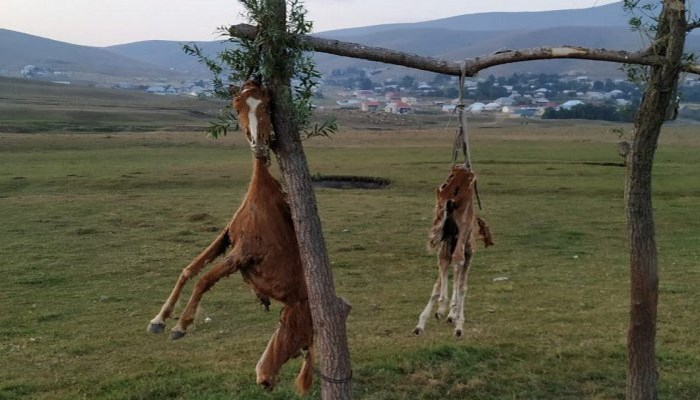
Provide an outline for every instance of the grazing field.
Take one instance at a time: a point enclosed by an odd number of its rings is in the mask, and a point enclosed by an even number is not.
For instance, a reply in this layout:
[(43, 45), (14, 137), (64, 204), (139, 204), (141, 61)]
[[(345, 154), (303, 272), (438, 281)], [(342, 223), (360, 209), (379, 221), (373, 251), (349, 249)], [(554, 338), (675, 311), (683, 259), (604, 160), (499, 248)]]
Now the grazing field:
[[(441, 127), (413, 131), (411, 126), (378, 131), (346, 128), (332, 138), (318, 138), (305, 142), (312, 174), (374, 176), (392, 181), (382, 190), (316, 190), (338, 292), (354, 305), (347, 324), (354, 370), (354, 398), (363, 399), (621, 399), (624, 393), (628, 297), (628, 268), (623, 196), (624, 169), (614, 147), (617, 138), (610, 124), (567, 122), (521, 124), (477, 119), (470, 128), (484, 218), (490, 223), (497, 246), (477, 252), (469, 282), (464, 338), (452, 339), (452, 329), (445, 322), (430, 321), (422, 337), (410, 335), (436, 276), (435, 256), (426, 251), (425, 241), (432, 218), (434, 187), (444, 179), (449, 167), (452, 130)], [(196, 329), (178, 342), (146, 333), (146, 326), (165, 299), (180, 270), (213, 239), (234, 212), (245, 191), (250, 171), (250, 151), (236, 133), (221, 140), (209, 139), (197, 132), (0, 134), (0, 271), (0, 399), (293, 399), (292, 382), (299, 360), (285, 366), (276, 391), (268, 394), (255, 386), (254, 367), (276, 325), (280, 304), (265, 313), (237, 274), (224, 280), (205, 296)], [(656, 224), (660, 254), (660, 294), (658, 348), (661, 399), (697, 399), (700, 392), (700, 217), (700, 135), (696, 127), (670, 126), (664, 130), (656, 161), (654, 183)], [(320, 398), (318, 378), (310, 398)]]
[(160, 96), (134, 90), (119, 90), (72, 85), (54, 84), (23, 79), (0, 78), (0, 132), (18, 133), (59, 132), (109, 133), (114, 132), (149, 132), (159, 130), (182, 131), (197, 130), (216, 118), (218, 110), (222, 105), (221, 101), (197, 99), (193, 97), (173, 96)]

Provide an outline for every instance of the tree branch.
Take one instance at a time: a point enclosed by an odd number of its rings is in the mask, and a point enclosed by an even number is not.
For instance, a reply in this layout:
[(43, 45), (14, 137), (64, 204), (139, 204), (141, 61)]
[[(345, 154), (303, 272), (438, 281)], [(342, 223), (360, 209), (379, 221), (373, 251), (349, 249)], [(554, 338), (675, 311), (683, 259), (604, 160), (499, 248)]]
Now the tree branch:
[(687, 32), (691, 32), (693, 30), (697, 28), (700, 28), (700, 20), (696, 20), (691, 23), (688, 24), (686, 30)]
[[(481, 70), (498, 65), (526, 61), (550, 59), (583, 59), (609, 62), (658, 66), (662, 65), (666, 60), (650, 54), (646, 51), (632, 53), (624, 51), (614, 51), (603, 49), (594, 49), (572, 46), (562, 46), (558, 47), (538, 47), (534, 48), (502, 51), (480, 57), (464, 59), (465, 76), (474, 76)], [(359, 58), (449, 75), (459, 76), (462, 72), (462, 62), (451, 61), (354, 43), (303, 35), (300, 39), (302, 44), (315, 51), (348, 57)], [(229, 27), (229, 33), (235, 37), (253, 39), (257, 33), (257, 27), (246, 24), (240, 24)], [(682, 67), (683, 71), (700, 75), (700, 64), (690, 64)]]

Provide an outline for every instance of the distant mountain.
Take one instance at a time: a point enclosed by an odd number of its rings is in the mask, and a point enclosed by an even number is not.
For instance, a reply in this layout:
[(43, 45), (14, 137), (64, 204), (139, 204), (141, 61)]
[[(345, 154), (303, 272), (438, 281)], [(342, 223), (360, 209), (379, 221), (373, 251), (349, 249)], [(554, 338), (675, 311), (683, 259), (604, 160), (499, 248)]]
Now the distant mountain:
[(347, 40), (351, 37), (356, 37), (380, 32), (422, 28), (433, 28), (466, 31), (483, 31), (488, 32), (541, 29), (564, 26), (571, 27), (595, 27), (614, 26), (618, 27), (627, 26), (628, 17), (623, 11), (621, 3), (614, 3), (606, 5), (583, 9), (578, 9), (532, 12), (496, 12), (469, 14), (423, 22), (388, 24), (328, 31), (319, 33), (322, 37)]
[[(505, 12), (470, 14), (416, 23), (389, 24), (319, 32), (316, 36), (387, 48), (439, 58), (455, 60), (486, 55), (502, 49), (512, 49), (542, 46), (573, 45), (620, 50), (635, 51), (646, 46), (640, 35), (631, 31), (628, 26), (629, 17), (623, 11), (621, 2), (583, 9), (536, 12)], [(185, 72), (190, 71), (207, 74), (205, 68), (192, 57), (182, 54), (180, 43), (148, 41), (109, 47), (104, 49), (133, 59)], [(594, 76), (622, 76), (617, 64), (579, 60), (546, 60), (500, 66), (485, 70), (483, 74), (509, 75), (514, 72), (579, 73)], [(428, 78), (432, 74), (396, 66), (318, 53), (315, 56), (320, 72), (328, 74), (335, 69), (345, 69), (351, 67), (375, 69), (379, 72), (372, 79), (380, 79), (401, 76), (408, 74)], [(218, 42), (198, 42), (206, 54), (214, 55), (225, 46)], [(700, 36), (690, 36), (687, 48), (694, 51), (700, 50)]]
[[(209, 71), (205, 66), (198, 62), (196, 57), (185, 54), (183, 50), (183, 44), (192, 42), (178, 42), (170, 41), (150, 40), (112, 46), (102, 48), (106, 51), (144, 63), (152, 64), (160, 68), (167, 69), (190, 75), (198, 75), (209, 77)], [(205, 54), (214, 55), (225, 48), (225, 45), (217, 41), (210, 41), (206, 42), (195, 42), (202, 50)]]
[(93, 47), (76, 45), (0, 28), (0, 75), (14, 77), (21, 76), (21, 71), (29, 65), (35, 66), (47, 80), (63, 80), (108, 83), (113, 82), (143, 80), (153, 80), (161, 78), (176, 78), (179, 74), (152, 63), (132, 59), (104, 49)]
[[(470, 14), (417, 23), (391, 24), (336, 30), (318, 33), (317, 36), (403, 51), (450, 60), (457, 60), (482, 56), (501, 50), (544, 46), (577, 45), (585, 47), (632, 51), (643, 49), (648, 45), (639, 33), (631, 31), (628, 24), (629, 17), (623, 10), (621, 2), (583, 9), (534, 12), (505, 12)], [(533, 61), (488, 68), (481, 74), (509, 75), (513, 73), (576, 73), (601, 77), (623, 76), (617, 64), (582, 60), (565, 59)], [(351, 67), (375, 69), (381, 72), (374, 76), (378, 79), (409, 74), (427, 77), (431, 74), (405, 68), (323, 54), (317, 54), (317, 65), (324, 72)], [(700, 34), (688, 36), (687, 50), (700, 52)]]
[[(585, 47), (635, 51), (645, 46), (639, 35), (624, 27), (601, 27), (595, 28), (579, 26), (577, 27), (550, 27), (538, 29), (491, 32), (485, 31), (463, 31), (432, 28), (400, 29), (380, 31), (361, 36), (343, 38), (350, 41), (373, 46), (382, 47), (450, 60), (458, 60), (487, 55), (499, 50), (510, 49), (528, 48), (549, 45), (577, 45)], [(572, 60), (546, 60), (504, 65), (485, 70), (482, 74), (509, 75), (515, 72), (542, 73), (576, 73), (597, 76), (614, 76), (621, 75), (618, 64), (570, 59)], [(376, 77), (383, 78), (394, 75), (417, 74), (405, 68), (385, 65), (379, 63), (318, 54), (317, 59), (318, 65), (324, 72), (346, 68), (350, 66), (380, 70), (384, 71)], [(699, 38), (689, 38), (688, 47), (697, 51), (700, 47)]]
[[(635, 51), (647, 47), (641, 35), (630, 30), (621, 2), (584, 9), (532, 12), (486, 13), (464, 15), (423, 22), (380, 25), (320, 32), (317, 36), (387, 48), (450, 60), (457, 60), (486, 55), (500, 50), (545, 46), (572, 45), (619, 50)], [(105, 82), (192, 79), (210, 78), (210, 72), (194, 58), (183, 53), (182, 43), (171, 41), (145, 41), (101, 48), (74, 45), (11, 31), (0, 29), (0, 75), (19, 76), (21, 69), (28, 65), (35, 65), (59, 77), (69, 76), (74, 80)], [(505, 65), (485, 70), (482, 74), (509, 75), (514, 72), (574, 73), (600, 77), (621, 75), (617, 64), (579, 60), (549, 60)], [(408, 74), (427, 79), (434, 74), (384, 64), (317, 53), (315, 57), (320, 71), (328, 75), (332, 70), (353, 67), (374, 69), (373, 80), (401, 77)], [(229, 44), (216, 41), (197, 43), (206, 54), (213, 56)], [(688, 36), (688, 51), (700, 52), (700, 33)]]

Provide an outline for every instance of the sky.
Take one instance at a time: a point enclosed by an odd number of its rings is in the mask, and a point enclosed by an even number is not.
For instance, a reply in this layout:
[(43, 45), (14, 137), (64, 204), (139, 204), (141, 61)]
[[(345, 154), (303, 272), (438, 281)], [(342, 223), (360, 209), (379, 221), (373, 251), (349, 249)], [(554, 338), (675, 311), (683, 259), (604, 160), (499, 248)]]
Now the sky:
[[(200, 41), (218, 40), (217, 27), (248, 22), (243, 15), (243, 8), (237, 0), (21, 0), (0, 0), (0, 28), (12, 30), (75, 44), (94, 46), (107, 46), (146, 40)], [(537, 11), (593, 7), (613, 3), (620, 0), (491, 0), (485, 1), (463, 0), (307, 0), (302, 2), (307, 11), (307, 19), (314, 22), (314, 33), (337, 29), (381, 24), (425, 21), (466, 14), (503, 11)]]

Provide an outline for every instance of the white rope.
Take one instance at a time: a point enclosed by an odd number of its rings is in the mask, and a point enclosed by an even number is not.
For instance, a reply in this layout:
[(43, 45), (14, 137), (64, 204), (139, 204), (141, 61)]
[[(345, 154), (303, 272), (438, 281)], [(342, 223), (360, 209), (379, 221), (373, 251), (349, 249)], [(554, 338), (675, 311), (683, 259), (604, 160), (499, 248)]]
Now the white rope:
[[(460, 147), (464, 155), (464, 163), (467, 170), (471, 170), (472, 166), (470, 146), (469, 142), (467, 126), (467, 120), (465, 111), (464, 96), (464, 85), (466, 74), (466, 64), (465, 60), (462, 60), (461, 65), (461, 72), (459, 82), (459, 101), (457, 105), (459, 120), (459, 125), (457, 129), (453, 146), (453, 151), (452, 168), (455, 165), (458, 151)], [(475, 181), (475, 194), (479, 210), (481, 210), (482, 206), (477, 187)]]
[(465, 165), (468, 169), (472, 168), (469, 140), (468, 141), (467, 121), (464, 100), (464, 85), (466, 74), (466, 63), (463, 59), (461, 62), (461, 72), (459, 80), (459, 99), (456, 109), (457, 107), (459, 121), (459, 125), (457, 129), (453, 146), (453, 155), (452, 166), (456, 163), (457, 154), (460, 147), (465, 157)]

